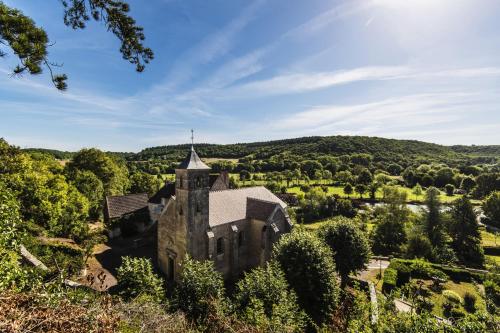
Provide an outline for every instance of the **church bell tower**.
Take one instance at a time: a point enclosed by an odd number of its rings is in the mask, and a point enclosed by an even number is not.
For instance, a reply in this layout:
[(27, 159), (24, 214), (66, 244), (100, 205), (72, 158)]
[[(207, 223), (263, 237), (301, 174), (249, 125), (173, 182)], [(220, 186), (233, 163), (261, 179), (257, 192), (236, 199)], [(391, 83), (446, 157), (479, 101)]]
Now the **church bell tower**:
[(186, 232), (186, 253), (190, 255), (193, 259), (203, 260), (208, 258), (208, 241), (206, 233), (209, 228), (209, 175), (210, 169), (199, 157), (194, 148), (194, 144), (192, 144), (190, 151), (182, 163), (175, 169), (176, 177), (176, 206), (179, 222), (184, 224)]

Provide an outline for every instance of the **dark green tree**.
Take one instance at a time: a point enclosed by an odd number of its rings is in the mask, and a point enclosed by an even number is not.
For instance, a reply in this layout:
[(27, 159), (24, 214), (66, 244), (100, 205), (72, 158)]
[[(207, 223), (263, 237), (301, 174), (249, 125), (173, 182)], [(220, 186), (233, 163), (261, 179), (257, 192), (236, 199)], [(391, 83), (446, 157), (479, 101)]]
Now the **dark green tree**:
[[(153, 59), (153, 52), (142, 44), (145, 38), (142, 27), (137, 26), (133, 18), (128, 15), (130, 8), (127, 2), (118, 0), (61, 0), (64, 10), (64, 24), (75, 29), (83, 29), (88, 21), (92, 19), (105, 24), (107, 30), (112, 32), (121, 42), (120, 51), (124, 59), (135, 65), (138, 72), (142, 72), (147, 64)], [(57, 89), (63, 90), (67, 88), (67, 76), (63, 74), (54, 74), (53, 68), (61, 66), (48, 60), (48, 50), (50, 42), (46, 32), (41, 28), (36, 26), (35, 22), (20, 11), (9, 7), (0, 1), (0, 44), (8, 47), (21, 63), (14, 68), (13, 74), (20, 75), (25, 73), (34, 74), (41, 74), (44, 66), (48, 69), (52, 80)], [(0, 49), (0, 58), (8, 54), (5, 50)]]
[(347, 196), (348, 197), (353, 193), (353, 189), (352, 185), (348, 183), (348, 185), (347, 183), (343, 189), (344, 192)]
[(460, 188), (464, 190), (469, 194), (476, 185), (474, 178), (467, 176), (462, 179), (460, 186)]
[(468, 266), (482, 267), (484, 263), (484, 253), (481, 244), (481, 235), (479, 230), (479, 226), (477, 222), (477, 216), (471, 203), (467, 197), (463, 196), (463, 197), (454, 201), (452, 207), (451, 212), (450, 235), (452, 239), (452, 243), (451, 244), (459, 260)]
[(500, 191), (495, 191), (489, 195), (483, 203), (482, 207), (485, 215), (487, 219), (487, 223), (495, 226), (500, 228)]
[(357, 181), (356, 179), (357, 184), (360, 184), (368, 186), (369, 184), (373, 182), (373, 177), (371, 173), (368, 169), (364, 168), (360, 173), (357, 178)]
[(440, 210), (441, 208), (441, 202), (439, 197), (440, 193), (439, 190), (431, 186), (426, 192), (425, 202), (427, 210), (424, 214), (424, 225), (426, 233), (433, 246), (436, 247), (442, 246), (445, 240), (445, 229), (443, 221)]
[(335, 265), (333, 261), (333, 255), (330, 249), (311, 233), (300, 231), (295, 231), (290, 234), (283, 236), (275, 246), (273, 250), (273, 259), (277, 261), (282, 269), (289, 284), (297, 295), (299, 304), (306, 313), (316, 324), (320, 325), (327, 322), (331, 319), (332, 312), (337, 304), (339, 290), (336, 282)]
[(385, 187), (385, 198), (386, 204), (382, 209), (377, 219), (377, 223), (373, 235), (373, 253), (384, 255), (397, 254), (402, 253), (402, 246), (406, 243), (407, 239), (405, 224), (409, 218), (409, 211), (406, 205), (407, 194), (395, 187)]
[(366, 268), (370, 258), (370, 245), (365, 235), (360, 229), (352, 220), (342, 217), (338, 217), (321, 227), (318, 232), (319, 238), (323, 240), (325, 244), (329, 246), (332, 251), (336, 269), (341, 278), (341, 287), (344, 288), (347, 284), (349, 275), (360, 271)]
[(423, 258), (429, 260), (432, 258), (432, 246), (429, 240), (426, 236), (422, 234), (417, 232), (418, 233), (412, 233), (409, 237), (405, 256), (410, 259), (419, 258)]

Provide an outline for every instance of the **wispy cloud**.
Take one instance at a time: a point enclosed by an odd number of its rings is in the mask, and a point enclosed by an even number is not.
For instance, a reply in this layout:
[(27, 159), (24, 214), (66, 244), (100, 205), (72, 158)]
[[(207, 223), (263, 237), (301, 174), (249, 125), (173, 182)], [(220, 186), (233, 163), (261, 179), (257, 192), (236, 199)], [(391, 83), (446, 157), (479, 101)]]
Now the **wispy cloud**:
[(299, 73), (278, 75), (268, 79), (243, 84), (234, 88), (227, 96), (233, 97), (253, 97), (256, 95), (277, 95), (302, 93), (315, 90), (322, 89), (338, 85), (344, 85), (362, 81), (394, 80), (403, 79), (424, 80), (442, 78), (451, 79), (458, 78), (491, 77), (500, 76), (500, 67), (473, 68), (442, 70), (431, 71), (427, 69), (422, 69), (405, 66), (386, 66), (378, 67), (365, 67), (329, 72), (321, 72)]

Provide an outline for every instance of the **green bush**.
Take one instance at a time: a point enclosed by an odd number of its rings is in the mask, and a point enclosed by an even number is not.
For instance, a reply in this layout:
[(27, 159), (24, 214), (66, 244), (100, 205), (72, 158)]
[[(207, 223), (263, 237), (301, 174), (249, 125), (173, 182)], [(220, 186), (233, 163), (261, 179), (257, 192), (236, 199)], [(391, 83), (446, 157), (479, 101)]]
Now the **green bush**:
[(477, 298), (474, 294), (467, 292), (466, 292), (463, 299), (464, 303), (464, 307), (466, 310), (466, 311), (470, 313), (474, 313), (476, 310), (476, 304)]
[(444, 290), (442, 293), (446, 300), (454, 304), (461, 304), (462, 302), (462, 298), (455, 292), (451, 290)]
[(384, 271), (383, 284), (383, 291), (387, 293), (389, 293), (396, 288), (397, 285), (398, 271), (392, 268), (388, 268)]
[(223, 279), (220, 273), (214, 270), (214, 266), (212, 261), (197, 261), (188, 257), (183, 262), (179, 280), (173, 296), (174, 304), (176, 308), (183, 311), (190, 318), (200, 323), (206, 320), (210, 311), (217, 302), (225, 301), (224, 292), (225, 294)]
[(83, 250), (73, 246), (64, 243), (42, 244), (35, 244), (37, 243), (28, 245), (28, 250), (43, 263), (53, 272), (60, 270), (69, 276), (79, 274), (84, 267)]
[(149, 297), (156, 302), (160, 302), (164, 299), (165, 293), (163, 286), (163, 280), (154, 273), (150, 259), (140, 258), (122, 257), (122, 263), (117, 272), (118, 287), (121, 296), (127, 299), (137, 298), (139, 296), (145, 296)]
[(460, 308), (455, 307), (453, 308), (452, 308), (449, 314), (449, 318), (450, 317), (456, 320), (464, 318), (467, 314), (464, 310)]

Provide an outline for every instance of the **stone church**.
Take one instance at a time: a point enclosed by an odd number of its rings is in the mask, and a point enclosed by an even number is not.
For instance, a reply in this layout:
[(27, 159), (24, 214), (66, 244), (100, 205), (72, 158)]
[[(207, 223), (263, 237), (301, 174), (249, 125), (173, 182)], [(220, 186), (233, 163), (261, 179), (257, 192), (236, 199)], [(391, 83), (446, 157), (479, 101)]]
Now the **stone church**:
[(244, 271), (256, 266), (263, 265), (270, 257), (273, 244), (283, 234), (291, 231), (292, 225), (286, 210), (286, 204), (264, 187), (249, 187), (238, 189), (219, 189), (210, 185), (210, 169), (199, 157), (192, 146), (186, 158), (175, 171), (176, 177), (175, 187), (172, 194), (166, 202), (158, 219), (158, 264), (169, 280), (176, 280), (182, 267), (183, 259), (188, 255), (197, 260), (212, 260), (216, 269), (222, 273), (225, 279), (235, 278)]

